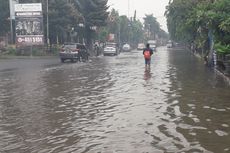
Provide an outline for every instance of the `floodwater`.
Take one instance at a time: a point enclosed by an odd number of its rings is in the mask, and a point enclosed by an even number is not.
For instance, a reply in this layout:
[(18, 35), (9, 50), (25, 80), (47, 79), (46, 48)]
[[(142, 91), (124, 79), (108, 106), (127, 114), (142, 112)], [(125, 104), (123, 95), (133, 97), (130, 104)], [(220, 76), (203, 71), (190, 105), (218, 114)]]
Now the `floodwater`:
[(118, 56), (94, 57), (87, 63), (67, 63), (61, 64), (57, 58), (45, 59), (22, 59), (0, 60), (0, 153), (7, 153), (180, 153), (219, 153), (230, 152), (230, 88), (227, 82), (210, 68), (206, 68), (200, 60), (182, 49), (167, 49), (161, 46), (153, 56), (151, 70), (145, 70), (141, 51), (122, 53)]

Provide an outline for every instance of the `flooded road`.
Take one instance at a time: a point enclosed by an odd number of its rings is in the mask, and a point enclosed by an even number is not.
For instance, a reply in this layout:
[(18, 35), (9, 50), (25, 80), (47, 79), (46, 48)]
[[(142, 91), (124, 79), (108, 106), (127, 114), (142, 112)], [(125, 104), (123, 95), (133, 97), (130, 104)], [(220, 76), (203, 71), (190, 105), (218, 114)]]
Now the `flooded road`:
[(189, 53), (183, 50), (171, 50), (161, 47), (153, 56), (151, 70), (146, 72), (141, 51), (135, 51), (123, 53), (116, 57), (103, 57), (93, 58), (87, 63), (67, 63), (61, 64), (58, 59), (0, 60), (0, 153), (7, 153), (172, 153), (176, 152), (193, 153), (215, 153), (230, 152), (230, 88), (225, 81), (211, 70), (205, 67), (201, 61)]

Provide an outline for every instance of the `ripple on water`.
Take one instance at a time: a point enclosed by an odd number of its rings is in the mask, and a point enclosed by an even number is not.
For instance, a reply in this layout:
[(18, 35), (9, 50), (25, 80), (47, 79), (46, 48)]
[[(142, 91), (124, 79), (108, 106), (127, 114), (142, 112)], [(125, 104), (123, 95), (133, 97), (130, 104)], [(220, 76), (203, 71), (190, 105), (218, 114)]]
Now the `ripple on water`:
[(228, 128), (230, 126), (227, 124), (223, 124), (220, 126)]
[(224, 136), (228, 136), (228, 133), (225, 132), (220, 130), (215, 130), (215, 132), (218, 136), (223, 137)]

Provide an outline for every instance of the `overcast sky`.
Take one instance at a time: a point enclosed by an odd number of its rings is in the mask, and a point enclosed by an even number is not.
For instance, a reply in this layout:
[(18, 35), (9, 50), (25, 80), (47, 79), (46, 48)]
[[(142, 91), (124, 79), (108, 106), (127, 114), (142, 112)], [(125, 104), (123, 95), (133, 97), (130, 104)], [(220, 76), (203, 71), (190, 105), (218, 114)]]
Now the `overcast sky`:
[(130, 17), (132, 17), (134, 14), (135, 9), (137, 12), (137, 18), (138, 18), (142, 21), (143, 21), (142, 19), (145, 15), (146, 14), (153, 14), (153, 16), (157, 18), (157, 20), (160, 24), (162, 26), (161, 28), (166, 31), (167, 31), (166, 19), (164, 16), (165, 8), (168, 4), (169, 0), (108, 0), (108, 5), (112, 6), (109, 8), (114, 8), (119, 11), (119, 14), (122, 15), (126, 15)]

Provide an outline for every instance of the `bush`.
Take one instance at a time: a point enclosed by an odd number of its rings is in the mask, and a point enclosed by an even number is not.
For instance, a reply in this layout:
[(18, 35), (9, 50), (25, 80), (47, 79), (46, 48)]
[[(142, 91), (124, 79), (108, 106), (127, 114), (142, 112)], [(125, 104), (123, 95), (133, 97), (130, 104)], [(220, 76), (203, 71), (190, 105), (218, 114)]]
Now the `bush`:
[(32, 47), (32, 55), (35, 56), (45, 56), (46, 55), (43, 49), (43, 48), (38, 47), (34, 47), (33, 49)]
[(7, 46), (6, 53), (9, 55), (16, 55), (16, 48), (13, 46), (9, 46), (8, 48)]
[[(44, 56), (51, 55), (49, 56), (58, 55), (59, 51), (61, 47), (57, 45), (55, 46), (53, 46), (48, 49), (46, 48), (48, 47), (42, 46), (33, 46), (31, 49), (31, 46), (21, 46), (16, 48), (14, 45), (9, 45), (11, 46), (8, 46), (4, 48), (0, 49), (0, 54), (3, 55), (20, 56)], [(32, 48), (32, 53), (31, 51)]]
[(50, 53), (54, 55), (58, 55), (59, 52), (61, 48), (61, 46), (57, 45), (53, 45), (50, 49)]
[(226, 45), (224, 45), (219, 42), (220, 43), (216, 43), (214, 46), (214, 48), (217, 52), (217, 54), (230, 54), (230, 44)]

